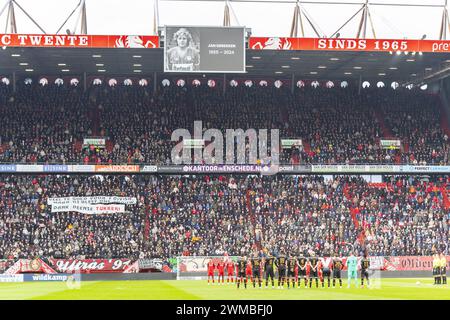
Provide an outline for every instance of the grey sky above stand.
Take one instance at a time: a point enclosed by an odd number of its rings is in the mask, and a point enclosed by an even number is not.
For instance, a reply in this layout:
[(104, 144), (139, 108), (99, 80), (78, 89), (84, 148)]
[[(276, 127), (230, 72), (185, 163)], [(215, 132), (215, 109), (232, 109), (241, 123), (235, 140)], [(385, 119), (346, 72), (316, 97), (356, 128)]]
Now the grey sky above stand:
[[(86, 0), (87, 34), (154, 34), (156, 16), (159, 26), (177, 24), (219, 26), (223, 24), (225, 1), (221, 0), (157, 0), (144, 1), (140, 0)], [(370, 12), (377, 38), (420, 39), (425, 33), (428, 39), (439, 39), (443, 11), (446, 5), (446, 0), (375, 0), (369, 2)], [(251, 28), (253, 36), (289, 36), (296, 2), (292, 0), (269, 1), (259, 0), (229, 0), (231, 25), (239, 25)], [(300, 5), (318, 28), (321, 35), (330, 36), (361, 8), (365, 0), (322, 1), (300, 1)], [(15, 0), (48, 34), (54, 34), (81, 0)], [(18, 33), (43, 33), (21, 10), (16, 8), (15, 13)], [(361, 13), (360, 13), (340, 31), (340, 37), (356, 38)], [(74, 13), (59, 33), (65, 33), (67, 29), (73, 30), (77, 24), (78, 28), (75, 33), (80, 33), (79, 24), (80, 20), (79, 13)], [(306, 21), (304, 27), (305, 37), (317, 37), (314, 31)], [(8, 15), (4, 13), (0, 17), (0, 33), (4, 33)], [(0, 10), (4, 7), (8, 0), (0, 0)], [(368, 26), (366, 37), (371, 38), (373, 34)], [(155, 7), (159, 9), (155, 16)]]

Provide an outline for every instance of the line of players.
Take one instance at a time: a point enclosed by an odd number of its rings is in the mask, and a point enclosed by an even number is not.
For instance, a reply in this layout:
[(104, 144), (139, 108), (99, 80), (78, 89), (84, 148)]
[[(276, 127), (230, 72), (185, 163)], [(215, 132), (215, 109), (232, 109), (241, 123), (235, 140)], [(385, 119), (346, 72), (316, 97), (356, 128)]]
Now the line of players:
[[(259, 288), (262, 288), (263, 282), (263, 274), (264, 276), (266, 289), (270, 281), (273, 289), (275, 286), (275, 268), (278, 272), (278, 288), (284, 289), (285, 284), (289, 288), (301, 287), (301, 281), (303, 278), (305, 288), (312, 287), (314, 279), (316, 288), (319, 287), (319, 279), (323, 289), (325, 286), (325, 278), (327, 281), (327, 286), (330, 287), (332, 274), (332, 286), (335, 287), (338, 280), (340, 288), (342, 288), (342, 281), (341, 272), (344, 268), (343, 260), (338, 256), (319, 258), (313, 253), (309, 257), (303, 257), (287, 256), (283, 253), (277, 257), (271, 255), (261, 258), (254, 254), (252, 258), (242, 257), (235, 264), (231, 260), (225, 261), (221, 260), (216, 264), (211, 260), (208, 264), (208, 286), (211, 280), (214, 285), (214, 272), (217, 268), (218, 274), (218, 283), (220, 286), (220, 280), (224, 285), (224, 271), (227, 270), (227, 284), (234, 283), (234, 272), (236, 272), (236, 277), (237, 289), (242, 283), (246, 289), (249, 279), (255, 288), (258, 283)], [(364, 279), (367, 279), (367, 285), (369, 285), (369, 272), (370, 262), (366, 254), (361, 259), (360, 265), (361, 279), (361, 287), (364, 287)], [(355, 279), (355, 286), (357, 281), (356, 266), (356, 257), (353, 256), (355, 263), (354, 268), (354, 272), (351, 272), (351, 268), (348, 264), (349, 274), (348, 288), (350, 285), (351, 277)]]
[(442, 284), (446, 285), (447, 283), (446, 273), (447, 261), (446, 257), (442, 251), (441, 253), (437, 253), (433, 254), (433, 262), (432, 260), (433, 269), (434, 285), (438, 285)]

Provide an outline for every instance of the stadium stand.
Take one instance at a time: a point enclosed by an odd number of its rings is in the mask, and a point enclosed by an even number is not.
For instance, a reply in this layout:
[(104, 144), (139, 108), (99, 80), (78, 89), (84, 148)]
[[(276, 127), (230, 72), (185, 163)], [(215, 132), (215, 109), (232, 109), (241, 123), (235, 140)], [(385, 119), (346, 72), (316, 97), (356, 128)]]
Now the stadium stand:
[(88, 96), (82, 92), (81, 88), (51, 86), (43, 87), (22, 85), (18, 93), (14, 95), (8, 86), (3, 86), (1, 93), (0, 120), (2, 124), (0, 131), (0, 145), (4, 145), (0, 154), (0, 162), (7, 163), (56, 163), (79, 162), (81, 158), (81, 154), (75, 150), (74, 145), (84, 137), (92, 134), (88, 113)]
[[(42, 86), (34, 85), (23, 85), (14, 95), (7, 86), (1, 84), (0, 107), (0, 119), (4, 125), (0, 129), (0, 162), (55, 163), (138, 163), (171, 164), (170, 153), (176, 142), (169, 142), (174, 129), (185, 128), (193, 132), (194, 120), (203, 120), (203, 129), (214, 128), (223, 129), (252, 128), (280, 129), (280, 138), (300, 138), (304, 142), (300, 148), (284, 149), (280, 157), (281, 163), (309, 164), (355, 164), (359, 163), (432, 164), (437, 165), (448, 164), (449, 141), (438, 96), (417, 91), (382, 89), (365, 89), (359, 95), (356, 89), (300, 88), (293, 94), (287, 89), (252, 87), (229, 88), (224, 97), (220, 91), (204, 87), (162, 87), (154, 94), (148, 87), (130, 86), (111, 87), (103, 86), (92, 86), (86, 93), (75, 87)], [(107, 138), (106, 148), (82, 148), (83, 137), (99, 136)], [(383, 138), (399, 138), (402, 143), (400, 150), (381, 149), (379, 141)]]
[[(437, 177), (429, 179), (408, 176), (386, 176), (383, 183), (369, 183), (360, 177), (338, 176), (328, 179), (321, 176), (276, 176), (264, 177), (243, 175), (211, 176), (127, 176), (123, 175), (85, 176), (40, 175), (36, 176), (4, 175), (0, 183), (0, 256), (5, 259), (32, 258), (37, 256), (51, 258), (138, 258), (157, 257), (167, 259), (180, 255), (202, 255), (227, 253), (231, 255), (247, 254), (252, 250), (269, 250), (276, 253), (283, 249), (300, 254), (312, 249), (320, 255), (336, 252), (346, 255), (352, 246), (357, 250), (367, 248), (370, 254), (382, 256), (411, 255), (430, 255), (434, 249), (443, 250), (450, 236), (450, 213), (447, 196), (440, 191), (450, 183), (449, 177)], [(87, 215), (73, 212), (65, 213), (52, 213), (47, 201), (51, 197), (105, 195), (132, 196), (138, 199), (137, 204), (128, 207), (129, 214)]]
[[(368, 249), (374, 256), (431, 255), (434, 249), (443, 250), (450, 237), (450, 203), (447, 193), (449, 177), (385, 176), (382, 183), (369, 183), (361, 177), (341, 176), (299, 176), (203, 175), (199, 176), (51, 175), (28, 176), (3, 174), (0, 182), (0, 257), (7, 259), (42, 257), (67, 258), (134, 258), (161, 257), (166, 260), (177, 255), (245, 254), (253, 250), (268, 250), (276, 254), (282, 249), (301, 254), (313, 248), (319, 255), (337, 252), (345, 256), (351, 246), (357, 250)], [(144, 86), (92, 86), (86, 92), (76, 87), (33, 85), (21, 85), (14, 94), (8, 86), (0, 85), (0, 163), (137, 163), (170, 164), (170, 153), (175, 143), (170, 141), (172, 131), (178, 128), (193, 130), (193, 121), (202, 119), (204, 128), (269, 128), (280, 129), (281, 137), (303, 139), (302, 147), (283, 150), (281, 163), (308, 164), (354, 164), (367, 163), (448, 164), (449, 141), (438, 96), (417, 91), (397, 90), (363, 90), (360, 95), (355, 89), (299, 88), (293, 94), (287, 89), (252, 87), (229, 88), (225, 94), (206, 87), (162, 87), (155, 93)], [(73, 212), (52, 214), (47, 201), (49, 197), (86, 196), (93, 195), (136, 196), (138, 203), (127, 208), (131, 214), (85, 215)], [(83, 139), (92, 136), (107, 138), (106, 148), (83, 147)], [(381, 149), (380, 138), (398, 138), (403, 143), (399, 150)]]

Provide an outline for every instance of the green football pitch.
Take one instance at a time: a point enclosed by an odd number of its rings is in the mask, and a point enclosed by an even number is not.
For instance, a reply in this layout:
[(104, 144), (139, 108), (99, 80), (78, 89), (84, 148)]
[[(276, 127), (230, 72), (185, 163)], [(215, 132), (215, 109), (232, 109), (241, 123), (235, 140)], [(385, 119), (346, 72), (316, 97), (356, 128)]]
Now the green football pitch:
[(229, 299), (238, 300), (249, 300), (253, 299), (266, 300), (280, 299), (285, 300), (292, 299), (296, 300), (321, 299), (357, 300), (382, 299), (450, 299), (450, 285), (433, 285), (431, 279), (415, 279), (382, 279), (371, 288), (355, 288), (352, 282), (352, 287), (348, 290), (346, 280), (343, 288), (315, 288), (314, 283), (312, 288), (281, 289), (269, 287), (260, 289), (250, 286), (246, 289), (242, 288), (237, 289), (235, 285), (207, 285), (206, 281), (175, 281), (159, 281), (155, 280), (139, 281), (134, 280), (126, 281), (89, 281), (72, 284), (59, 282), (0, 283), (0, 299), (52, 299), (56, 300), (95, 299), (158, 299), (169, 300), (174, 299), (187, 300), (194, 299), (225, 300)]

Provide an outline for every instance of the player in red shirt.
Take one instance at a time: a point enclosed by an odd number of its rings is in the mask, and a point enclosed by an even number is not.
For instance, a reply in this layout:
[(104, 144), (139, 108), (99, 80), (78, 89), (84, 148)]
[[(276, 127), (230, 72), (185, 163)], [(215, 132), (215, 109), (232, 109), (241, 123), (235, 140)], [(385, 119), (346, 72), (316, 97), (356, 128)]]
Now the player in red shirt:
[(253, 281), (252, 272), (252, 265), (250, 259), (247, 260), (247, 257), (245, 257), (247, 263), (246, 268), (246, 273), (245, 271), (246, 276), (246, 280), (248, 283), (248, 280)]
[(322, 289), (324, 286), (323, 269), (323, 263), (322, 259), (319, 258), (319, 261), (317, 265), (317, 272), (319, 280), (322, 285)]
[(226, 265), (227, 269), (227, 281), (228, 285), (231, 281), (232, 284), (234, 282), (234, 278), (233, 273), (234, 275), (234, 268), (235, 266), (232, 260), (229, 260)]
[(208, 286), (210, 283), (210, 278), (212, 278), (212, 282), (214, 285), (214, 273), (215, 265), (212, 259), (208, 262), (207, 266), (208, 270)]
[(220, 286), (220, 278), (222, 278), (222, 286), (224, 283), (224, 274), (225, 262), (222, 260), (220, 260), (217, 265), (218, 273), (218, 283)]

